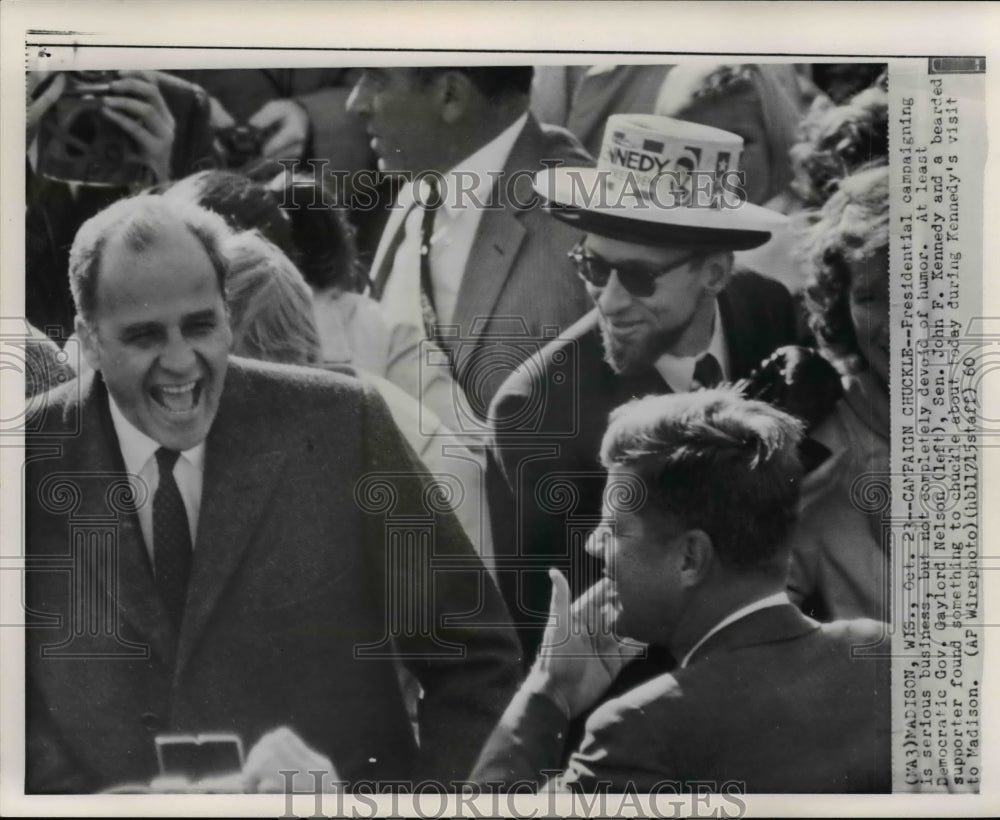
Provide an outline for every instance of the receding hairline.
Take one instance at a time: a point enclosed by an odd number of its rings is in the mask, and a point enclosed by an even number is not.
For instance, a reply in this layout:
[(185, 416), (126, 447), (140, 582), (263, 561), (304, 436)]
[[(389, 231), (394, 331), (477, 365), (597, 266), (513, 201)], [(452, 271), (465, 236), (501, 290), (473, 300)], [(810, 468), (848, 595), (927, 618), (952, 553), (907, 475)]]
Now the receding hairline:
[(99, 255), (93, 278), (93, 308), (95, 312), (100, 308), (101, 282), (107, 278), (106, 268), (108, 261), (116, 252), (137, 255), (149, 250), (176, 243), (178, 233), (186, 235), (203, 256), (212, 271), (212, 277), (221, 295), (225, 297), (224, 277), (220, 276), (217, 265), (204, 240), (198, 233), (195, 226), (169, 207), (157, 214), (157, 221), (152, 223), (146, 221), (146, 210), (131, 214), (128, 218), (111, 225), (101, 238)]

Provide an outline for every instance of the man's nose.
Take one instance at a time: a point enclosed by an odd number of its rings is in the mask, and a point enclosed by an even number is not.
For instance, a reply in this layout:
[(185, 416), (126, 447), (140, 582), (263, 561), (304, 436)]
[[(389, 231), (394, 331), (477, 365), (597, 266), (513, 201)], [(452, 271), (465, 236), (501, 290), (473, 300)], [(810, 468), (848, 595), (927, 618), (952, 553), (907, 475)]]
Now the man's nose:
[(599, 525), (596, 529), (591, 532), (585, 543), (585, 550), (592, 556), (599, 559), (604, 559), (608, 552), (608, 548), (613, 534), (611, 528), (605, 525)]
[(595, 301), (605, 315), (612, 315), (622, 312), (632, 305), (633, 296), (621, 283), (616, 272), (612, 272), (606, 284), (596, 296)]
[(356, 116), (365, 116), (370, 112), (369, 97), (364, 87), (365, 82), (363, 78), (357, 81), (353, 87), (348, 97), (345, 108), (348, 112)]
[(163, 369), (173, 373), (183, 374), (189, 372), (197, 360), (193, 346), (178, 330), (169, 335), (159, 358), (159, 364)]

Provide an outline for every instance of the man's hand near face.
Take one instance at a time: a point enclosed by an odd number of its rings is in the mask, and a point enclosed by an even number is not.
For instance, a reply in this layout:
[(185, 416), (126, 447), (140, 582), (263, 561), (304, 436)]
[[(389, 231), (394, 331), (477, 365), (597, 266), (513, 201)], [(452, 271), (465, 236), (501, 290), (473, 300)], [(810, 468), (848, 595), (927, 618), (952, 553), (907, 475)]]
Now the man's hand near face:
[(549, 617), (538, 657), (524, 686), (545, 694), (558, 704), (567, 717), (574, 718), (593, 706), (608, 689), (624, 665), (643, 652), (643, 645), (616, 635), (614, 631), (617, 613), (612, 583), (606, 578), (594, 585), (571, 604), (568, 580), (557, 570), (550, 569), (553, 588)]

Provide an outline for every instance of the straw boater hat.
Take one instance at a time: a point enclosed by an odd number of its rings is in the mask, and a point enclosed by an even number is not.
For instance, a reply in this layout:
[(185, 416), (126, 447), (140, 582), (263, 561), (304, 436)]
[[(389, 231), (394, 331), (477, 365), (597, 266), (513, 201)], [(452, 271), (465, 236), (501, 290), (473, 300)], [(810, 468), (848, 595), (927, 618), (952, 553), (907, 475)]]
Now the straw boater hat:
[(647, 245), (702, 246), (742, 250), (762, 246), (787, 219), (779, 213), (746, 202), (738, 172), (744, 140), (738, 135), (712, 127), (661, 116), (620, 114), (609, 117), (596, 167), (553, 167), (535, 175), (535, 188), (552, 215), (587, 232)]

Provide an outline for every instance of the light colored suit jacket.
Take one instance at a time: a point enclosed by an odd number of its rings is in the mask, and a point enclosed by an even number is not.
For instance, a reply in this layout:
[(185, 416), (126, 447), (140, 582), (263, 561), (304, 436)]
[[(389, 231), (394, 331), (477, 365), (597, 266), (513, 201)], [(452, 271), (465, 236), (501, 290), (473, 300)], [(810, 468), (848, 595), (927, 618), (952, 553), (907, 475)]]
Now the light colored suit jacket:
[[(501, 599), (457, 522), (428, 487), (425, 472), (393, 423), (381, 398), (354, 379), (320, 370), (270, 365), (233, 358), (217, 415), (206, 441), (204, 487), (185, 617), (178, 635), (160, 602), (134, 509), (147, 499), (131, 498), (100, 375), (77, 380), (49, 394), (30, 416), (25, 491), (27, 531), (27, 726), (26, 789), (33, 792), (90, 792), (124, 782), (147, 781), (158, 773), (153, 739), (159, 732), (237, 732), (247, 748), (278, 725), (287, 725), (329, 758), (345, 780), (462, 777), (518, 681), (519, 650)], [(415, 744), (396, 676), (392, 655), (400, 655), (426, 691), (420, 708), (420, 750)]]
[[(581, 236), (579, 230), (558, 221), (542, 210), (532, 187), (532, 173), (544, 169), (546, 161), (583, 165), (593, 162), (572, 135), (563, 129), (541, 125), (530, 114), (488, 201), (498, 203), (483, 212), (464, 271), (451, 324), (457, 326), (456, 336), (443, 342), (453, 362), (454, 372), (474, 411), (484, 417), (497, 388), (516, 366), (584, 314), (590, 304), (583, 286), (566, 254)], [(392, 236), (383, 236), (373, 263), (373, 297), (380, 298), (391, 272), (393, 259), (403, 233), (402, 227)]]

